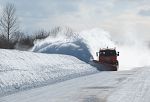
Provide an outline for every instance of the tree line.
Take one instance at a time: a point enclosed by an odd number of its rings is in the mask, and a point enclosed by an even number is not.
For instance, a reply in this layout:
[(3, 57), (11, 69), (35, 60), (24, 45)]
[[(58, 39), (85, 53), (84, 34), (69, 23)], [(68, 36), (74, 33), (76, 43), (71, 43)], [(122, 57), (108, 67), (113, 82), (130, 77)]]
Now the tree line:
[[(14, 4), (8, 3), (3, 7), (2, 13), (0, 15), (0, 48), (9, 49), (14, 49), (18, 47), (18, 46), (21, 47), (26, 47), (24, 48), (28, 49), (34, 46), (34, 41), (38, 39), (44, 39), (49, 36), (52, 35), (50, 36), (55, 36), (57, 35), (60, 30), (61, 32), (61, 27), (56, 27), (49, 31), (45, 31), (44, 29), (39, 30), (35, 32), (33, 33), (35, 34), (30, 35), (26, 34), (20, 30), (17, 16), (16, 15), (16, 9)], [(72, 32), (73, 31), (69, 28), (67, 28), (67, 32), (68, 32), (67, 34), (71, 34)], [(66, 35), (68, 36), (70, 35)]]

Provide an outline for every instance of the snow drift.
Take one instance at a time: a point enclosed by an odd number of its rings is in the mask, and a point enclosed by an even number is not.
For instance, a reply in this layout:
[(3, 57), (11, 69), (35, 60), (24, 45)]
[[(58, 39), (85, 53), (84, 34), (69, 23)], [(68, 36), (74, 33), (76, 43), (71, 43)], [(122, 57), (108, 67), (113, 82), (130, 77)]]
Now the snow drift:
[(22, 90), (34, 87), (39, 86), (50, 84), (58, 82), (77, 77), (85, 75), (90, 74), (97, 72), (97, 70), (93, 67), (81, 61), (74, 57), (66, 55), (48, 54), (43, 54), (30, 52), (10, 50), (4, 50), (0, 49), (0, 96), (7, 93), (12, 93), (16, 91)]

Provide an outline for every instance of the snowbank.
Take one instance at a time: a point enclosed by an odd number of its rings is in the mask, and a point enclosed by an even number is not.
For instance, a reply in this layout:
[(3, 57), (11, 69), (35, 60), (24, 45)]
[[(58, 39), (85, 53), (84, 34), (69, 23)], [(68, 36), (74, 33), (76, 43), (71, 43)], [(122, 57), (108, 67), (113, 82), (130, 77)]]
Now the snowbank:
[(37, 53), (20, 51), (10, 50), (4, 50), (0, 49), (0, 96), (7, 93), (10, 93), (34, 87), (39, 86), (50, 84), (58, 82), (77, 77), (93, 73), (97, 72), (97, 70), (93, 67), (81, 61), (74, 57), (66, 55), (50, 54), (41, 54)]

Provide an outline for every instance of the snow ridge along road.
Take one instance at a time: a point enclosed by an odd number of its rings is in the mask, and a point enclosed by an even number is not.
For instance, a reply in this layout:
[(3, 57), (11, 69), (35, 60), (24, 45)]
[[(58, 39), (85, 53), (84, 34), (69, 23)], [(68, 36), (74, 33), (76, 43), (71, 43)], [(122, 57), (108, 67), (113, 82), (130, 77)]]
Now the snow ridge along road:
[(24, 90), (39, 86), (41, 86), (51, 84), (78, 77), (98, 72), (95, 68), (80, 60), (72, 56), (56, 54), (44, 54), (29, 52), (12, 50), (8, 50), (0, 49), (0, 96), (1, 96), (12, 93), (22, 90)]

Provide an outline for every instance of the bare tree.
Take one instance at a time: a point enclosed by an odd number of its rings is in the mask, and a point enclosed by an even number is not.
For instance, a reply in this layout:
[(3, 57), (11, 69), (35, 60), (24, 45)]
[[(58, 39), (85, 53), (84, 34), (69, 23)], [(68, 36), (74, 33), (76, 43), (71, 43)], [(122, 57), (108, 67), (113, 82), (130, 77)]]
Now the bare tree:
[(49, 34), (46, 30), (42, 29), (40, 30), (39, 30), (35, 32), (33, 38), (35, 35), (35, 39), (43, 39), (49, 36)]
[(17, 17), (15, 13), (16, 13), (16, 10), (14, 4), (8, 3), (7, 3), (5, 7), (4, 6), (3, 11), (0, 19), (1, 33), (2, 33), (7, 37), (8, 43), (10, 41), (11, 35), (15, 33), (18, 29), (18, 26)]

